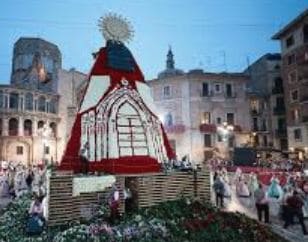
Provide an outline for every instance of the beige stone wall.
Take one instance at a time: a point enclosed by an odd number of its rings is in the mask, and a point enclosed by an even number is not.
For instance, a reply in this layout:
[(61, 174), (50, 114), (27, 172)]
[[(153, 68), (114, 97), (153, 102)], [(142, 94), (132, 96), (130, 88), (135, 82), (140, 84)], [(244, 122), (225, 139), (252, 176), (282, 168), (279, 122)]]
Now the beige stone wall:
[[(58, 93), (48, 93), (32, 90), (28, 90), (7, 85), (0, 86), (1, 97), (3, 105), (0, 109), (1, 129), (0, 146), (0, 159), (9, 161), (20, 162), (26, 165), (36, 164), (40, 163), (43, 158), (55, 161), (60, 161), (65, 147), (66, 143), (75, 115), (77, 106), (76, 91), (75, 87), (85, 80), (86, 76), (76, 71), (70, 71), (60, 70), (59, 73)], [(10, 93), (18, 93), (18, 108), (14, 109), (10, 108)], [(33, 110), (27, 110), (25, 102), (25, 98), (27, 94), (32, 94), (33, 98)], [(40, 122), (44, 123), (48, 128), (53, 123), (56, 127), (55, 133), (50, 130), (43, 134), (42, 130), (38, 126)], [(9, 131), (9, 123), (12, 118), (18, 120), (18, 128), (13, 133)], [(38, 110), (38, 99), (44, 97), (46, 101), (46, 110), (43, 112)], [(24, 123), (26, 120), (31, 121), (32, 130), (31, 134), (24, 129)], [(49, 109), (51, 100), (56, 100), (56, 113), (51, 113)], [(44, 141), (46, 147), (49, 146), (49, 154), (43, 154), (44, 146)], [(17, 147), (22, 147), (22, 154), (17, 154)], [(75, 109), (70, 108), (75, 106)]]
[(58, 74), (59, 78), (58, 92), (60, 96), (59, 109), (59, 116), (63, 118), (59, 126), (59, 130), (62, 130), (62, 137), (58, 144), (59, 154), (59, 160), (61, 160), (64, 151), (66, 147), (66, 144), (70, 136), (72, 127), (74, 122), (78, 107), (77, 98), (77, 88), (80, 84), (86, 80), (86, 75), (75, 70), (73, 69), (68, 71), (66, 70), (59, 70)]
[[(213, 150), (217, 147), (226, 158), (229, 154), (230, 150), (225, 142), (218, 142), (216, 133), (211, 133), (212, 143), (212, 148), (208, 148), (204, 147), (204, 133), (200, 131), (200, 125), (202, 121), (201, 117), (203, 112), (211, 112), (211, 123), (217, 125), (216, 121), (219, 116), (222, 120), (222, 122), (226, 121), (226, 114), (230, 112), (234, 113), (235, 125), (240, 125), (243, 131), (240, 133), (234, 132), (236, 146), (243, 145), (249, 141), (249, 135), (250, 127), (248, 98), (246, 97), (245, 86), (247, 80), (247, 76), (236, 74), (220, 74), (210, 73), (196, 74), (186, 73), (188, 74), (168, 77), (161, 79), (156, 79), (147, 81), (151, 88), (154, 101), (158, 108), (159, 116), (162, 117), (169, 113), (173, 116), (173, 126), (184, 125), (185, 130), (180, 132), (175, 131), (166, 127), (168, 138), (176, 142), (176, 152), (179, 159), (186, 155), (190, 155), (190, 159), (200, 164), (204, 159), (204, 152), (208, 150)], [(210, 90), (213, 94), (208, 97), (202, 97), (202, 83), (207, 81)], [(232, 85), (233, 95), (231, 98), (227, 98), (225, 89), (227, 83)], [(170, 86), (171, 96), (164, 96), (164, 87)], [(221, 91), (218, 93), (214, 93), (215, 84), (221, 84)], [(165, 121), (163, 117), (161, 121)]]

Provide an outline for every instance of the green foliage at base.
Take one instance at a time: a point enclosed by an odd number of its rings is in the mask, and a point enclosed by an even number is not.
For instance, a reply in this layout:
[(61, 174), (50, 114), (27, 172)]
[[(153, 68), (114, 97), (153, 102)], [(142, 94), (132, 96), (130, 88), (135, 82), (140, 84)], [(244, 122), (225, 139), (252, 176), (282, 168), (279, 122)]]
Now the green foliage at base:
[(275, 234), (267, 227), (239, 213), (232, 213), (219, 211), (211, 205), (198, 201), (192, 201), (188, 199), (180, 199), (176, 201), (165, 202), (150, 208), (141, 209), (130, 214), (126, 215), (115, 221), (109, 221), (108, 216), (110, 212), (104, 204), (97, 216), (91, 221), (87, 223), (81, 223), (77, 221), (73, 224), (62, 228), (47, 228), (40, 236), (30, 237), (25, 234), (25, 227), (27, 219), (27, 210), (30, 205), (30, 196), (25, 196), (11, 203), (0, 215), (0, 242), (27, 242), (47, 241), (58, 242), (80, 242), (84, 241), (88, 242), (119, 241), (144, 242), (149, 241), (153, 242), (164, 241), (188, 242), (199, 241), (224, 242), (283, 242), (287, 241)]

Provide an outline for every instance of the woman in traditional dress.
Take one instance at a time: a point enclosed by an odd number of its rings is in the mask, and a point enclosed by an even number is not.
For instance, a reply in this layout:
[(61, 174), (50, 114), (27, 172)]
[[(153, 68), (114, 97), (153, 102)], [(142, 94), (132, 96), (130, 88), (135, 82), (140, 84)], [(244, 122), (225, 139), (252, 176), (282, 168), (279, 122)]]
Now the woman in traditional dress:
[(224, 197), (226, 197), (230, 198), (231, 196), (231, 186), (228, 175), (226, 168), (223, 167), (221, 171), (221, 174), (222, 182), (224, 186)]
[(250, 196), (250, 192), (247, 184), (244, 180), (243, 177), (240, 177), (238, 182), (236, 186), (236, 191), (238, 196), (241, 197), (248, 197)]
[(281, 200), (283, 196), (283, 192), (281, 186), (280, 186), (278, 178), (274, 175), (271, 180), (271, 183), (268, 189), (268, 196), (269, 198), (273, 198), (277, 200)]
[(249, 189), (250, 193), (254, 199), (254, 192), (258, 189), (259, 185), (257, 176), (256, 174), (252, 172), (249, 177)]
[(7, 174), (5, 173), (3, 173), (0, 178), (0, 193), (1, 197), (8, 197), (9, 195), (9, 179)]

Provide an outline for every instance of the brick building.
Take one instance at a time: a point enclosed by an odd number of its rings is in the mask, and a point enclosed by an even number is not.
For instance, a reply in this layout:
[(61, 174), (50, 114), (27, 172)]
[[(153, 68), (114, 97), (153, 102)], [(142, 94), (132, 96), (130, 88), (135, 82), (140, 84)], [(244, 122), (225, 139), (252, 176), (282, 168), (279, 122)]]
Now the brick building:
[(267, 154), (274, 154), (275, 152), (279, 155), (288, 152), (287, 132), (286, 125), (286, 117), (284, 101), (284, 95), (283, 82), (281, 76), (281, 54), (271, 54), (269, 53), (262, 56), (248, 67), (245, 71), (250, 77), (250, 79), (247, 85), (247, 89), (250, 102), (251, 129), (253, 136), (253, 146), (256, 147), (261, 156), (266, 157)]
[(287, 116), (287, 125), (289, 148), (291, 152), (295, 152), (300, 159), (307, 158), (308, 156), (308, 8), (306, 10), (289, 23), (271, 38), (275, 40), (280, 40), (282, 59), (282, 70), (283, 84), (285, 92), (285, 100)]

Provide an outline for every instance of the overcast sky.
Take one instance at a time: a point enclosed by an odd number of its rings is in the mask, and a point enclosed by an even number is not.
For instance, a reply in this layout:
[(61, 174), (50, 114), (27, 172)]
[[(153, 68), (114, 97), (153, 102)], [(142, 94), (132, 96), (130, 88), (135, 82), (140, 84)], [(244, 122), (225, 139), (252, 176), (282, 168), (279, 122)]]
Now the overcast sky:
[(62, 53), (63, 67), (67, 69), (74, 67), (83, 72), (87, 73), (91, 67), (92, 61), (91, 53), (104, 45), (104, 41), (98, 29), (97, 24), (99, 17), (109, 12), (121, 14), (131, 21), (135, 30), (135, 35), (132, 41), (128, 45), (147, 79), (155, 78), (158, 72), (164, 69), (168, 45), (171, 45), (175, 56), (176, 67), (186, 71), (195, 68), (218, 72), (225, 71), (239, 72), (246, 68), (248, 59), (252, 62), (264, 54), (270, 52), (279, 52), (279, 42), (271, 40), (272, 35), (308, 7), (308, 0), (47, 0), (0, 0), (0, 84), (9, 83), (13, 45), (20, 37), (39, 37), (54, 43), (59, 46)]

